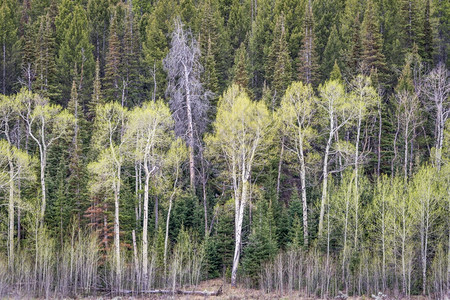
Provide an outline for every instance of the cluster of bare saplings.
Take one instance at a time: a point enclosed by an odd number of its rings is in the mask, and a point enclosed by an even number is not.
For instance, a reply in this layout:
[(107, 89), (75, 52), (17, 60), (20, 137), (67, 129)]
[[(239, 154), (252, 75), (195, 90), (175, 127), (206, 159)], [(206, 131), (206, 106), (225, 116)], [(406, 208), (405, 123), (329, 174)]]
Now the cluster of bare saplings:
[(124, 248), (121, 257), (119, 275), (115, 271), (115, 264), (114, 251), (103, 251), (99, 246), (99, 240), (97, 235), (73, 226), (72, 232), (67, 238), (61, 248), (56, 247), (57, 241), (49, 236), (45, 230), (38, 229), (34, 249), (22, 249), (16, 254), (13, 266), (8, 267), (7, 257), (0, 255), (0, 297), (8, 296), (54, 298), (77, 296), (106, 295), (135, 295), (141, 293), (179, 293), (186, 286), (196, 286), (202, 278), (204, 261), (204, 247), (192, 239), (187, 232), (181, 236), (180, 241), (174, 249), (165, 266), (162, 257), (158, 255), (156, 247), (150, 250), (147, 277), (143, 276), (141, 255), (135, 245), (132, 253)]
[[(295, 249), (280, 253), (270, 262), (264, 265), (260, 274), (259, 283), (261, 288), (264, 292), (275, 293), (282, 295), (298, 295), (306, 297), (319, 297), (325, 299), (332, 297), (339, 299), (345, 295), (377, 295), (381, 293), (376, 291), (386, 291), (382, 295), (386, 294), (396, 299), (404, 297), (409, 298), (413, 292), (411, 288), (420, 278), (413, 275), (414, 264), (411, 257), (408, 262), (407, 268), (404, 274), (401, 265), (394, 264), (387, 267), (383, 264), (383, 258), (374, 254), (372, 250), (365, 250), (360, 256), (360, 262), (351, 262), (343, 265), (343, 256), (332, 256), (315, 251), (308, 252), (301, 249)], [(448, 293), (448, 278), (446, 264), (447, 256), (441, 248), (436, 255), (431, 268), (428, 294), (434, 299), (444, 299)]]

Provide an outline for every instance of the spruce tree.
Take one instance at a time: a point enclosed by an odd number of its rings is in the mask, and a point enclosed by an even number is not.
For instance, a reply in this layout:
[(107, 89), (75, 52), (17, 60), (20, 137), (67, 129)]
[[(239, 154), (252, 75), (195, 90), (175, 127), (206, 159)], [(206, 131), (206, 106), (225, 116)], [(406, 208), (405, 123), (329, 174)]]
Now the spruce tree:
[(55, 23), (58, 29), (56, 37), (57, 42), (60, 40), (57, 62), (58, 77), (60, 85), (61, 93), (60, 103), (66, 104), (70, 96), (71, 84), (74, 77), (73, 71), (75, 66), (79, 71), (80, 80), (78, 80), (80, 96), (83, 100), (87, 94), (90, 94), (90, 86), (95, 65), (92, 50), (93, 48), (89, 40), (89, 26), (85, 10), (81, 5), (78, 4), (73, 6), (71, 11), (65, 16), (60, 16), (66, 11), (59, 11), (59, 15)]
[(420, 54), (423, 59), (424, 63), (425, 63), (431, 66), (433, 62), (433, 32), (430, 21), (430, 0), (426, 0), (424, 15), (423, 21), (422, 36), (420, 43)]
[(248, 90), (249, 85), (248, 64), (248, 58), (246, 48), (244, 43), (242, 43), (239, 48), (236, 52), (235, 56), (235, 60), (233, 72), (233, 83), (237, 84), (237, 85), (246, 90)]
[(317, 57), (315, 45), (314, 22), (313, 12), (312, 10), (311, 1), (309, 1), (309, 5), (305, 11), (304, 26), (304, 34), (302, 46), (299, 53), (298, 74), (298, 78), (306, 84), (311, 84), (314, 86), (317, 82), (318, 79), (317, 74), (318, 67), (317, 62)]
[(0, 92), (4, 94), (9, 94), (12, 90), (14, 84), (19, 74), (20, 59), (18, 45), (18, 32), (17, 28), (19, 19), (18, 12), (15, 1), (11, 0), (5, 0), (0, 3), (0, 79)]
[(375, 13), (372, 0), (368, 0), (367, 4), (363, 22), (361, 30), (362, 48), (361, 66), (364, 74), (368, 75), (372, 72), (376, 70), (380, 75), (386, 72), (386, 67), (384, 54), (382, 52), (382, 39), (381, 35), (379, 31), (379, 25)]
[(285, 18), (283, 13), (278, 18), (273, 35), (274, 37), (272, 44), (269, 51), (269, 54), (266, 66), (266, 77), (272, 87), (272, 91), (275, 93), (274, 97), (279, 100), (283, 96), (284, 92), (291, 80), (291, 60), (286, 39)]
[(122, 91), (121, 89), (123, 84), (121, 74), (122, 76), (121, 67), (121, 44), (119, 38), (118, 31), (118, 27), (117, 12), (115, 12), (111, 21), (109, 32), (108, 45), (108, 49), (105, 61), (105, 72), (104, 83), (103, 83), (105, 99), (108, 101), (119, 101), (120, 103)]

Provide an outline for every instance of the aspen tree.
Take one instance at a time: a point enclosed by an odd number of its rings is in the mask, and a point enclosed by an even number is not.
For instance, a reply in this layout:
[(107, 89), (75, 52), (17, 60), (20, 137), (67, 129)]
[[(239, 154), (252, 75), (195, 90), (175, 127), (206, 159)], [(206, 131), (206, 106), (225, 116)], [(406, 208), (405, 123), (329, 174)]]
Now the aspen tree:
[(290, 85), (281, 101), (281, 105), (278, 111), (277, 118), (283, 127), (284, 132), (288, 138), (287, 149), (293, 153), (298, 159), (300, 167), (301, 191), (301, 195), (303, 210), (303, 232), (304, 244), (308, 246), (308, 211), (306, 189), (306, 152), (310, 147), (309, 142), (316, 134), (311, 125), (315, 112), (315, 105), (316, 100), (314, 94), (311, 84), (305, 85), (301, 82), (295, 82)]
[(251, 102), (248, 96), (243, 89), (236, 85), (232, 85), (224, 94), (219, 101), (219, 106), (215, 123), (213, 124), (214, 130), (214, 134), (207, 137), (207, 144), (214, 157), (222, 159), (227, 167), (226, 175), (230, 177), (233, 188), (233, 194), (235, 206), (235, 245), (231, 279), (232, 286), (236, 286), (237, 272), (241, 251), (242, 229), (243, 219), (245, 210), (249, 197), (250, 176), (259, 156), (260, 156), (270, 128), (271, 122), (270, 116), (266, 106), (263, 102)]

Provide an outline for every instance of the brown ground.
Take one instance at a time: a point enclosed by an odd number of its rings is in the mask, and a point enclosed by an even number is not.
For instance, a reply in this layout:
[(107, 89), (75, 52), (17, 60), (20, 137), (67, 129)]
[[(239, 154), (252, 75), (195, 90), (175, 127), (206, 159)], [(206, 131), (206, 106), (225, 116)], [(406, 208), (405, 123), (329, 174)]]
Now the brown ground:
[[(232, 288), (230, 284), (220, 279), (214, 279), (201, 282), (201, 283), (193, 289), (196, 291), (201, 291), (216, 292), (222, 285), (222, 295), (210, 297), (197, 296), (178, 295), (174, 297), (165, 295), (146, 297), (117, 297), (111, 299), (117, 300), (146, 299), (163, 300), (167, 299), (192, 300), (202, 300), (206, 299), (215, 300), (245, 300), (256, 299), (260, 300), (279, 299), (289, 299), (308, 300), (319, 299), (317, 298), (302, 298), (298, 291), (287, 295), (280, 295), (276, 293), (267, 294), (255, 289), (249, 289), (237, 287), (238, 288)], [(347, 300), (368, 300), (373, 299), (370, 297), (351, 297)], [(410, 300), (432, 300), (422, 297), (411, 297)], [(183, 290), (190, 290), (188, 287)], [(390, 300), (395, 298), (389, 298)], [(107, 298), (102, 298), (106, 300)]]

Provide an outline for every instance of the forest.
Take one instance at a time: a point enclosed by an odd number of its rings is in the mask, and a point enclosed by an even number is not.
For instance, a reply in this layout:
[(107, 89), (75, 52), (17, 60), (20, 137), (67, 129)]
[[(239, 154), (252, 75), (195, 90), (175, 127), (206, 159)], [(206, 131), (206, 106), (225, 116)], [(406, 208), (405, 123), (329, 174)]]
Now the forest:
[(438, 300), (450, 298), (450, 74), (449, 69), (450, 1), (435, 0), (0, 0), (0, 297), (64, 298), (103, 295), (145, 295), (150, 291), (194, 290), (200, 282), (218, 277), (233, 287), (241, 287), (284, 296), (327, 298), (381, 294), (399, 298), (423, 295)]

